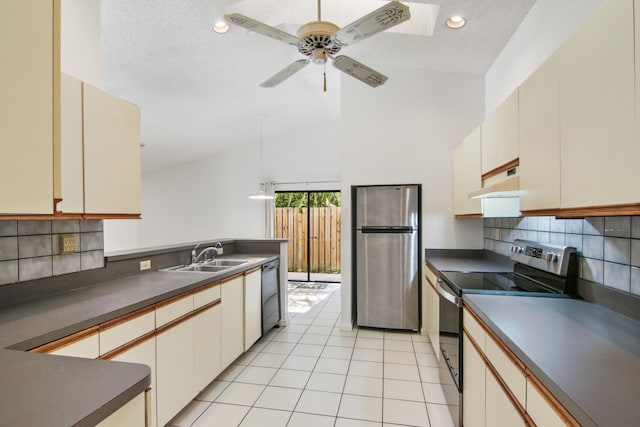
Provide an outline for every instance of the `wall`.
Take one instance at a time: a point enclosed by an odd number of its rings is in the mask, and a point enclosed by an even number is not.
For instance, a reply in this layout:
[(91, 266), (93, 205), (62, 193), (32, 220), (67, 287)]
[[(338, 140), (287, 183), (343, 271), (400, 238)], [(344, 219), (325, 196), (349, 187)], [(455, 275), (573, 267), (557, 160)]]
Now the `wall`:
[[(54, 221), (0, 221), (0, 285), (24, 281), (104, 267), (103, 247), (103, 226), (101, 220), (56, 220)], [(60, 234), (72, 234), (76, 236), (77, 248), (76, 253), (61, 255), (59, 240)]]
[(552, 217), (490, 218), (484, 219), (484, 245), (486, 249), (509, 256), (511, 244), (515, 238), (577, 247), (579, 255), (579, 277), (583, 279), (640, 296), (640, 216), (622, 216), (620, 217), (593, 217), (582, 219), (556, 219)]
[(101, 13), (100, 0), (62, 0), (61, 5), (61, 71), (97, 87), (102, 88), (101, 30)]
[(308, 181), (313, 185), (284, 184), (275, 186), (277, 190), (316, 186), (313, 181), (334, 181), (338, 179), (340, 166), (338, 128), (337, 123), (322, 123), (315, 129), (294, 130), (286, 135), (273, 135), (269, 133), (268, 117), (264, 123), (262, 180), (260, 176), (259, 147), (258, 140), (202, 159), (163, 170), (144, 174), (142, 182), (142, 219), (139, 223), (137, 243), (124, 236), (117, 237), (118, 232), (125, 234), (129, 231), (116, 225), (113, 229), (114, 235), (105, 240), (107, 251), (127, 249), (117, 245), (136, 243), (138, 247), (144, 247), (193, 241), (211, 238), (265, 238), (265, 202), (248, 199), (249, 195), (256, 192), (260, 181), (290, 182), (294, 181), (304, 183)]
[(483, 78), (479, 76), (385, 67), (390, 79), (385, 85), (374, 90), (349, 77), (342, 77), (342, 190), (343, 194), (342, 261), (342, 314), (341, 327), (349, 329), (351, 325), (351, 204), (350, 193), (352, 185), (385, 184), (422, 184), (422, 248), (482, 248), (482, 220), (453, 220), (453, 150), (460, 142), (483, 118)]
[(487, 72), (485, 78), (486, 92), (485, 111), (487, 115), (494, 111), (515, 88), (524, 82), (550, 55), (558, 49), (595, 10), (604, 0), (537, 0), (524, 20)]

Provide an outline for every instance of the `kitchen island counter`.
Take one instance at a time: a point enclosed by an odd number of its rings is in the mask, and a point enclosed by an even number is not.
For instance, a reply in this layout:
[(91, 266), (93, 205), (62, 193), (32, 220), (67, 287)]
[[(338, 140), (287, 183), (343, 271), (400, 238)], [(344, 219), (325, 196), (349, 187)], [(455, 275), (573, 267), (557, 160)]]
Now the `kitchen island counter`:
[(522, 362), (572, 415), (582, 426), (636, 426), (640, 417), (640, 407), (637, 403), (637, 393), (640, 382), (640, 322), (597, 305), (574, 299), (471, 294), (464, 294), (464, 301)]
[(243, 257), (250, 262), (218, 273), (152, 271), (79, 288), (31, 301), (0, 308), (0, 362), (3, 367), (0, 377), (0, 387), (7, 392), (0, 397), (0, 425), (94, 425), (117, 410), (148, 387), (151, 379), (150, 369), (145, 365), (31, 353), (25, 351), (56, 340), (208, 284), (250, 270), (278, 257), (271, 254), (235, 254), (233, 258)]

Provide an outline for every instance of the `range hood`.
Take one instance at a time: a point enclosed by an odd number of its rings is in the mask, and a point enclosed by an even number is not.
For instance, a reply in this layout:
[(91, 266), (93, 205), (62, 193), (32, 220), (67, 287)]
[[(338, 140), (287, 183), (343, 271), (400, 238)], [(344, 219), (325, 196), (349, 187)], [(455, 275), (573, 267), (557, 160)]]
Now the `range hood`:
[(519, 188), (519, 178), (517, 165), (507, 170), (483, 179), (482, 182), (482, 188), (473, 192), (469, 193), (468, 197), (485, 199), (490, 198), (510, 198), (519, 197), (520, 193)]
[(482, 188), (468, 194), (468, 198), (482, 199), (482, 211), (483, 217), (516, 217), (520, 216), (520, 187), (518, 171), (518, 167), (515, 166), (508, 169), (488, 177), (483, 177), (482, 184)]
[(520, 193), (519, 188), (519, 175), (514, 175), (503, 180), (483, 187), (482, 189), (469, 193), (469, 198), (508, 198), (519, 197)]

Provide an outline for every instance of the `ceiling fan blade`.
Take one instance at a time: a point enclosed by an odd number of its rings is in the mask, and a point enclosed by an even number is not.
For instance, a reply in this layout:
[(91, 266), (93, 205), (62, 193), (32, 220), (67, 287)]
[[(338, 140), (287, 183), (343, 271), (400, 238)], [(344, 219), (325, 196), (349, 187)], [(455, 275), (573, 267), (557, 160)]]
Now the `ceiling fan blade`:
[(303, 68), (309, 63), (309, 59), (302, 59), (297, 61), (296, 61), (285, 68), (261, 84), (260, 86), (266, 88), (274, 87), (294, 74)]
[(387, 81), (388, 77), (357, 61), (345, 55), (342, 55), (335, 58), (333, 63), (334, 67), (374, 88), (382, 85)]
[(384, 6), (342, 28), (332, 35), (332, 39), (336, 41), (341, 45), (351, 45), (403, 22), (410, 18), (410, 14), (409, 7), (398, 1), (392, 1)]
[(224, 16), (226, 22), (266, 36), (297, 47), (300, 40), (296, 37), (290, 34), (243, 15), (236, 13), (231, 13)]

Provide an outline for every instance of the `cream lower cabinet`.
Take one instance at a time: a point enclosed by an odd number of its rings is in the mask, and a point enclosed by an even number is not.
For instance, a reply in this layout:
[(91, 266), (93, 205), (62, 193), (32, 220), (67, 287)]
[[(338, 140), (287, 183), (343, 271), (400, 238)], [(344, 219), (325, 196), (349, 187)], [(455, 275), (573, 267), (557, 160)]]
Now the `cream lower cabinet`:
[(194, 297), (194, 309), (203, 309), (194, 318), (194, 386), (197, 393), (202, 390), (222, 371), (221, 358), (221, 305), (220, 301), (221, 293), (221, 285), (216, 285), (195, 294)]
[(94, 359), (99, 357), (99, 336), (97, 327), (90, 328), (30, 350), (30, 352), (56, 355), (77, 357)]
[(246, 273), (244, 277), (244, 350), (246, 351), (262, 336), (262, 306), (261, 281), (262, 269), (259, 268)]
[(486, 399), (485, 414), (486, 426), (495, 427), (514, 427), (527, 425), (524, 416), (514, 405), (501, 385), (493, 372), (487, 368), (486, 375)]
[(463, 382), (463, 418), (465, 427), (482, 427), (486, 426), (485, 417), (486, 393), (485, 389), (486, 381), (486, 369), (484, 360), (469, 338), (466, 332), (463, 337), (463, 371), (464, 375)]
[(481, 174), (481, 132), (480, 128), (476, 128), (471, 134), (467, 136), (459, 146), (454, 150), (454, 214), (457, 216), (467, 216), (471, 215), (478, 216), (482, 215), (481, 199), (471, 199), (468, 197), (469, 193), (479, 190), (482, 185)]
[[(147, 339), (137, 343), (125, 351), (107, 359), (115, 361), (137, 363), (144, 364), (150, 367), (151, 373), (150, 395), (150, 407), (148, 411), (150, 416), (147, 426), (156, 426), (156, 380), (156, 343), (155, 336), (150, 336)], [(115, 425), (134, 425), (132, 424), (112, 424)]]
[(563, 208), (623, 204), (640, 202), (640, 186), (636, 185), (640, 177), (637, 161), (640, 156), (640, 144), (634, 134), (635, 96), (633, 88), (637, 86), (634, 68), (634, 0), (605, 0), (601, 6), (587, 21), (559, 50), (560, 66), (560, 77), (561, 203)]
[(223, 369), (230, 365), (235, 359), (243, 353), (244, 349), (244, 279), (243, 274), (221, 283), (221, 365)]
[(146, 403), (147, 403), (145, 391), (134, 398), (114, 413), (97, 425), (97, 427), (142, 427), (146, 426)]
[(156, 339), (156, 373), (157, 395), (157, 421), (159, 426), (164, 426), (185, 406), (194, 398), (194, 388), (193, 381), (195, 369), (194, 362), (194, 320), (192, 318), (174, 325), (169, 324), (165, 329), (159, 330)]
[(439, 312), (439, 294), (437, 290), (438, 284), (438, 276), (425, 265), (425, 281), (423, 286), (422, 299), (423, 297), (422, 307), (423, 311), (422, 316), (423, 321), (422, 330), (422, 334), (426, 334), (430, 338), (434, 353), (439, 361), (440, 355)]

